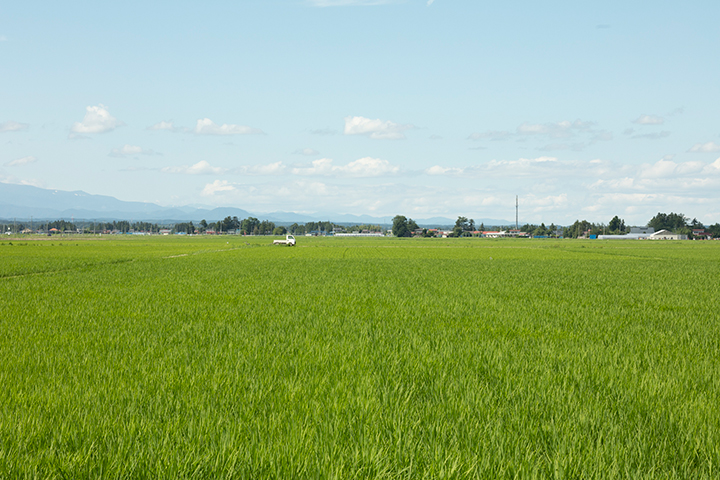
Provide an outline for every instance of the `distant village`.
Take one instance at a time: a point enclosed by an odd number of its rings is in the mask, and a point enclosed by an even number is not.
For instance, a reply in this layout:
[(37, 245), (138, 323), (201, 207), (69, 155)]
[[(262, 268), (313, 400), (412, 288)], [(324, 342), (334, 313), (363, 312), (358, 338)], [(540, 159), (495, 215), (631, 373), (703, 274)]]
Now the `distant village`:
[(196, 226), (192, 221), (168, 224), (122, 221), (102, 222), (65, 220), (43, 221), (17, 221), (0, 223), (0, 230), (6, 235), (116, 235), (120, 234), (143, 235), (256, 235), (347, 236), (380, 236), (442, 238), (465, 237), (494, 238), (565, 238), (611, 240), (703, 240), (720, 239), (720, 224), (706, 226), (694, 219), (690, 220), (682, 214), (671, 214), (658, 213), (644, 226), (626, 226), (624, 221), (617, 216), (606, 224), (601, 224), (579, 221), (567, 226), (525, 224), (521, 226), (493, 226), (487, 229), (484, 224), (476, 225), (473, 220), (460, 216), (453, 227), (422, 227), (410, 218), (400, 215), (394, 216), (392, 226), (366, 224), (346, 225), (325, 221), (277, 225), (273, 222), (252, 217), (241, 219), (230, 217), (210, 223), (203, 219)]

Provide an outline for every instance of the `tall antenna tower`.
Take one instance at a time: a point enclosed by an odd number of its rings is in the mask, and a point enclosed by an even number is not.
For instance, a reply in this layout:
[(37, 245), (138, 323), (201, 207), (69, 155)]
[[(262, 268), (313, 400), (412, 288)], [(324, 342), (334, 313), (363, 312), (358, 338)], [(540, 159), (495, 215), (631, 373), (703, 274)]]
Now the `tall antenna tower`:
[(520, 229), (519, 228), (518, 221), (518, 195), (516, 195), (516, 230)]

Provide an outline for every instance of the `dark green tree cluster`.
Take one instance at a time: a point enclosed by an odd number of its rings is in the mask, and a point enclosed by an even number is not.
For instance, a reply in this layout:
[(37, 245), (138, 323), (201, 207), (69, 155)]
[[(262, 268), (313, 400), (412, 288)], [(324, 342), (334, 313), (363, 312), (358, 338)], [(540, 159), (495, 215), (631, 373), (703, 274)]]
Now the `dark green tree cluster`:
[(720, 238), (720, 225), (719, 223), (706, 227), (694, 217), (690, 222), (687, 217), (681, 213), (674, 213), (666, 214), (660, 212), (648, 222), (647, 226), (652, 227), (657, 231), (664, 229), (669, 230), (675, 233), (683, 234), (688, 236), (688, 238), (693, 238), (692, 229), (703, 229), (707, 231), (712, 238)]
[(3, 233), (9, 232), (14, 234), (15, 233), (22, 232), (26, 227), (25, 223), (14, 221), (16, 222), (6, 223), (0, 225), (0, 229), (1, 229)]
[(707, 231), (711, 234), (712, 238), (720, 238), (720, 223), (716, 223), (716, 224), (706, 227), (706, 231)]
[(456, 221), (451, 237), (472, 236), (471, 232), (475, 230), (475, 224), (473, 219), (469, 219), (460, 215)]
[(599, 224), (592, 223), (585, 220), (582, 221), (576, 220), (572, 225), (563, 229), (563, 236), (566, 238), (577, 238), (581, 236), (588, 231), (590, 235), (599, 235), (603, 233), (603, 226)]
[(290, 233), (300, 235), (311, 233), (315, 233), (324, 234), (332, 232), (340, 226), (328, 221), (320, 221), (318, 222), (308, 222), (304, 224), (293, 223), (288, 229)]
[(303, 235), (306, 233), (305, 226), (297, 223), (294, 223), (288, 227), (288, 230), (291, 234), (296, 235)]
[(379, 225), (363, 224), (357, 224), (359, 225), (354, 225), (343, 227), (343, 230), (347, 232), (382, 232), (383, 228)]
[(157, 233), (162, 227), (156, 223), (155, 224), (147, 222), (131, 222), (123, 220), (119, 221), (107, 222), (86, 222), (83, 227), (83, 230), (88, 233), (93, 232), (117, 232), (121, 233), (138, 232)]
[[(688, 218), (681, 213), (673, 213), (667, 214), (658, 212), (648, 223), (647, 226), (654, 228), (656, 232), (664, 229), (678, 233), (687, 233), (680, 231), (689, 228), (688, 222)], [(697, 224), (697, 220), (693, 220)]]
[(553, 223), (546, 227), (544, 223), (539, 224), (541, 225), (527, 224), (523, 225), (520, 229), (521, 232), (527, 233), (531, 236), (536, 237), (545, 237), (556, 238), (558, 235), (558, 227)]
[(621, 219), (616, 215), (611, 220), (608, 225), (608, 234), (621, 234), (625, 233), (626, 229), (625, 223), (623, 219)]
[(54, 228), (61, 232), (76, 232), (77, 227), (74, 223), (68, 222), (64, 220), (58, 220), (51, 222), (47, 222), (47, 231)]
[(401, 215), (398, 215), (393, 218), (393, 222), (392, 231), (393, 235), (397, 237), (408, 237), (412, 236), (415, 231), (419, 229), (417, 223), (413, 220)]
[(196, 231), (192, 221), (185, 223), (181, 223), (175, 224), (173, 229), (174, 233), (179, 233), (194, 234), (195, 232)]

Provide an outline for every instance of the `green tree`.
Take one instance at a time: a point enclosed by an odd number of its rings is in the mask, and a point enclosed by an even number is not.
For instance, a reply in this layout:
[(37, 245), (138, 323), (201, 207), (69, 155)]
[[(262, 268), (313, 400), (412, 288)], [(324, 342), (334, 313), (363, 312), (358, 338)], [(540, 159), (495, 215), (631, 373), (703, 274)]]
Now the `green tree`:
[(674, 213), (666, 214), (660, 212), (648, 222), (647, 226), (653, 228), (657, 231), (664, 229), (672, 231), (678, 231), (688, 227), (687, 221), (688, 219), (681, 213)]
[(265, 235), (272, 234), (272, 233), (275, 228), (275, 223), (267, 220), (263, 220), (260, 224), (259, 227), (259, 231), (261, 235)]
[(287, 229), (283, 226), (277, 226), (273, 231), (273, 235), (277, 235), (275, 236), (282, 235), (286, 235), (287, 233)]
[(411, 236), (411, 232), (408, 228), (408, 221), (406, 217), (401, 215), (398, 215), (393, 218), (393, 222), (392, 231), (393, 235), (397, 237), (407, 237)]
[(611, 233), (620, 233), (625, 231), (625, 222), (616, 215), (613, 218), (608, 224), (608, 228)]
[(260, 222), (257, 218), (253, 217), (249, 217), (246, 219), (242, 220), (240, 228), (246, 235), (254, 234), (258, 229)]
[(713, 238), (720, 238), (720, 223), (717, 223), (708, 227), (707, 226), (707, 231), (710, 233)]
[(193, 234), (195, 230), (195, 228), (192, 222), (193, 221), (186, 223), (181, 223), (175, 224), (173, 229), (175, 233), (178, 233), (183, 232), (189, 234)]
[(547, 228), (545, 227), (544, 223), (540, 223), (542, 224), (539, 226), (532, 232), (533, 236), (547, 236), (549, 232)]
[(452, 232), (451, 236), (455, 237), (466, 236), (471, 236), (471, 232), (475, 230), (475, 223), (473, 219), (469, 219), (463, 216), (459, 216), (456, 222)]
[(565, 228), (564, 231), (563, 236), (567, 238), (577, 238), (583, 235), (586, 231), (590, 230), (592, 234), (602, 233), (602, 229), (598, 226), (585, 220), (582, 221), (576, 220), (573, 225)]

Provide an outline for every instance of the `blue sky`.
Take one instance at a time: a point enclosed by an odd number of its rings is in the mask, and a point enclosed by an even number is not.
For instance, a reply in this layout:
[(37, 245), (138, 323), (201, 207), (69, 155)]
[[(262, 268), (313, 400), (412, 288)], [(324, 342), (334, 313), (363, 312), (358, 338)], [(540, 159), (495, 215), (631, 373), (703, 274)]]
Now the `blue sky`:
[(606, 223), (616, 214), (631, 224), (644, 224), (657, 212), (678, 211), (707, 223), (720, 222), (720, 29), (716, 28), (720, 5), (717, 1), (494, 2), (437, 0), (270, 0), (221, 2), (5, 2), (0, 11), (0, 182), (109, 195), (122, 199), (172, 205), (234, 206), (251, 211), (329, 212), (424, 218), (435, 216), (514, 219), (515, 194), (520, 196), (520, 222), (568, 224), (579, 218)]

